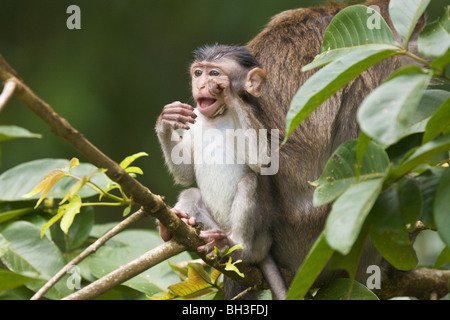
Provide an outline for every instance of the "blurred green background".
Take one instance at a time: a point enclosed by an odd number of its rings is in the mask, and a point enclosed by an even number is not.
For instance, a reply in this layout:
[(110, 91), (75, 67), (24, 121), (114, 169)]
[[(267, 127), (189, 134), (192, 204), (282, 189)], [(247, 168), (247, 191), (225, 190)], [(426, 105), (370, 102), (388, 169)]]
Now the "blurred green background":
[[(188, 69), (194, 48), (208, 43), (244, 44), (260, 32), (273, 15), (288, 9), (322, 4), (326, 1), (282, 0), (128, 0), (82, 0), (76, 1), (54, 0), (0, 0), (0, 53), (35, 92), (98, 147), (118, 163), (126, 156), (142, 151), (149, 153), (149, 157), (139, 159), (136, 164), (144, 170), (145, 175), (137, 178), (154, 193), (166, 196), (167, 203), (173, 205), (180, 188), (175, 186), (165, 167), (154, 129), (156, 119), (164, 105), (176, 100), (191, 102)], [(0, 147), (2, 151), (0, 173), (20, 163), (42, 158), (67, 158), (78, 157), (82, 161), (86, 161), (81, 155), (62, 139), (54, 136), (48, 127), (30, 111), (16, 100), (12, 100), (0, 114), (0, 125), (17, 125), (43, 135), (43, 139), (23, 139), (3, 142)], [(69, 30), (66, 26), (67, 15), (66, 10), (70, 4), (77, 4), (81, 10), (81, 30)], [(433, 0), (428, 13), (431, 20), (437, 17), (446, 0)], [(99, 220), (120, 219), (122, 210), (112, 211), (108, 209), (100, 214)]]

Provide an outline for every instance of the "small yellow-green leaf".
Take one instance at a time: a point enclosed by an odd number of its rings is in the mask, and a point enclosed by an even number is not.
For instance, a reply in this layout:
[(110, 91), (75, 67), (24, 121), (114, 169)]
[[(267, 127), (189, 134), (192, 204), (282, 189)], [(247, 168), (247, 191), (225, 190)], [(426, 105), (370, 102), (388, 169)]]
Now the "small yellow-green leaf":
[(61, 205), (71, 197), (75, 194), (83, 187), (86, 182), (86, 178), (84, 177), (83, 176), (82, 180), (77, 181), (70, 189), (69, 191), (61, 201), (59, 204)]
[(191, 296), (202, 293), (204, 289), (208, 289), (212, 287), (212, 285), (203, 279), (203, 278), (192, 265), (188, 265), (188, 280), (169, 286), (168, 288), (173, 295), (184, 297)]
[(216, 269), (213, 268), (211, 272), (211, 278), (216, 285), (217, 283), (217, 281), (220, 276), (222, 273)]
[(130, 212), (131, 211), (131, 207), (129, 206), (125, 208), (123, 212), (123, 217), (127, 216)]
[(72, 158), (69, 165), (69, 169), (70, 169), (79, 165), (79, 159), (75, 158)]
[(242, 262), (242, 260), (238, 260), (234, 262), (233, 263), (231, 256), (228, 261), (225, 265), (225, 270), (230, 271), (232, 271), (236, 273), (241, 277), (244, 278), (244, 274), (240, 272), (236, 265), (237, 264), (241, 262)]
[(241, 250), (245, 248), (243, 246), (242, 244), (239, 244), (235, 245), (229, 249), (228, 249), (224, 255), (225, 256), (232, 253), (232, 252), (236, 250), (241, 249)]
[(49, 192), (58, 181), (66, 175), (63, 171), (59, 169), (55, 169), (45, 176), (44, 180), (34, 189), (29, 193), (23, 196), (24, 197), (30, 197), (38, 193), (43, 190), (43, 191), (35, 207), (36, 209), (39, 205), (44, 199)]
[(169, 291), (170, 292), (161, 292), (157, 293), (152, 296), (149, 296), (147, 295), (148, 298), (152, 300), (171, 300), (177, 297), (178, 296), (174, 294)]
[(65, 212), (58, 210), (57, 214), (51, 218), (48, 222), (43, 225), (42, 226), (40, 235), (41, 239), (44, 235), (47, 229), (49, 228), (55, 223), (62, 218), (62, 217), (65, 213)]
[(144, 156), (148, 156), (148, 154), (144, 152), (140, 152), (133, 155), (126, 157), (120, 164), (120, 166), (124, 169), (125, 169), (133, 162), (138, 158)]
[(143, 174), (143, 172), (141, 168), (134, 166), (133, 167), (129, 167), (124, 170), (128, 173), (130, 173)]
[(77, 195), (75, 195), (70, 198), (70, 202), (67, 204), (59, 207), (58, 212), (61, 211), (59, 210), (64, 211), (62, 219), (60, 225), (62, 231), (66, 234), (67, 234), (70, 227), (71, 226), (74, 219), (75, 215), (79, 213), (81, 208), (82, 202), (81, 198)]

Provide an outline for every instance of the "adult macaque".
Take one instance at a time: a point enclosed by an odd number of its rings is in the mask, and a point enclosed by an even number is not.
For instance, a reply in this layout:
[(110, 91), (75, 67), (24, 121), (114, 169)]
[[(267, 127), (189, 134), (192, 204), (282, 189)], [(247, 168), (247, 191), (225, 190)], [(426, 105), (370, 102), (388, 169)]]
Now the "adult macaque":
[[(191, 188), (181, 193), (178, 201), (174, 208), (174, 212), (189, 224), (202, 223), (204, 228), (198, 235), (208, 242), (197, 250), (207, 252), (210, 256), (214, 255), (214, 246), (223, 252), (235, 244), (242, 244), (244, 248), (235, 257), (250, 263), (258, 264), (271, 287), (274, 297), (279, 299), (284, 298), (286, 291), (285, 283), (270, 254), (272, 242), (272, 229), (278, 219), (276, 206), (271, 192), (269, 176), (261, 175), (264, 165), (264, 157), (255, 153), (257, 148), (252, 148), (251, 143), (257, 141), (259, 151), (267, 151), (266, 135), (260, 135), (260, 129), (264, 133), (263, 127), (253, 113), (258, 106), (257, 98), (261, 96), (267, 73), (259, 67), (258, 63), (245, 47), (215, 45), (210, 47), (203, 47), (195, 52), (195, 60), (191, 67), (192, 93), (198, 108), (179, 102), (175, 102), (165, 106), (157, 122), (156, 129), (167, 164), (177, 183), (184, 185), (197, 184), (198, 188)], [(231, 298), (241, 290), (237, 285), (227, 280), (225, 284), (225, 298)], [(160, 230), (163, 240), (171, 237), (162, 226)], [(242, 138), (245, 143), (241, 144), (235, 142), (235, 137)]]
[[(336, 148), (342, 143), (358, 136), (359, 130), (356, 118), (357, 109), (365, 97), (378, 86), (396, 69), (406, 62), (403, 57), (395, 56), (376, 65), (365, 72), (325, 102), (300, 124), (279, 152), (279, 171), (273, 178), (273, 191), (280, 213), (280, 218), (274, 229), (272, 256), (280, 268), (289, 270), (294, 276), (322, 229), (331, 206), (314, 207), (312, 202), (314, 189), (308, 182), (318, 180), (327, 161)], [(315, 71), (301, 72), (302, 67), (312, 62), (315, 56), (320, 53), (323, 35), (332, 18), (342, 9), (342, 5), (330, 2), (328, 6), (295, 9), (282, 12), (274, 17), (263, 31), (248, 43), (247, 47), (268, 73), (266, 80), (266, 90), (259, 100), (258, 109), (254, 111), (265, 128), (279, 128), (281, 141), (284, 137), (286, 117), (292, 99), (296, 92)], [(365, 284), (368, 276), (367, 265), (380, 265), (381, 257), (369, 243), (365, 249), (360, 261), (357, 280)], [(375, 5), (393, 30), (388, 13), (388, 0), (366, 2), (367, 6)], [(324, 271), (318, 281), (319, 286), (333, 277), (338, 273)], [(423, 18), (409, 43), (410, 47), (415, 46), (418, 35), (425, 22)], [(396, 39), (401, 41), (394, 29)]]

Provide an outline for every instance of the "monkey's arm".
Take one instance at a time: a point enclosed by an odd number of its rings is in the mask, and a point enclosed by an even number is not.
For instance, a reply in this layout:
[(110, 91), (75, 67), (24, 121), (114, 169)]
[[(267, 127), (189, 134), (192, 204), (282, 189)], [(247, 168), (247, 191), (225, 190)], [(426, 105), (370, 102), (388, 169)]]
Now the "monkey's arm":
[(173, 129), (178, 128), (188, 130), (190, 129), (188, 123), (194, 123), (196, 116), (191, 106), (179, 102), (175, 102), (164, 107), (163, 111), (157, 121), (156, 128), (157, 135), (165, 158), (166, 163), (176, 182), (182, 185), (189, 185), (195, 182), (195, 176), (192, 155), (192, 139), (189, 131), (183, 131), (181, 135)]
[[(245, 159), (247, 164), (253, 172), (260, 175), (262, 167), (268, 165), (266, 160), (270, 158), (269, 140), (267, 134), (267, 132), (260, 121), (256, 118), (251, 109), (251, 106), (245, 103), (241, 98), (236, 95), (230, 94), (228, 97), (227, 102), (231, 111), (235, 116), (240, 126), (244, 131), (255, 135), (252, 139), (250, 135), (246, 135), (246, 148)], [(256, 141), (256, 148), (252, 153), (250, 147), (252, 141)]]

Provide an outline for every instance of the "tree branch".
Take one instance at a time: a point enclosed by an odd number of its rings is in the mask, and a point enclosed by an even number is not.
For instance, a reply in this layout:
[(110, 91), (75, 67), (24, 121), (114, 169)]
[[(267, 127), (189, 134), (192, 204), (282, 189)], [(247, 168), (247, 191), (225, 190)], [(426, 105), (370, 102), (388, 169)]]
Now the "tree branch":
[(7, 103), (13, 94), (16, 87), (16, 82), (12, 79), (10, 79), (5, 82), (4, 89), (1, 94), (0, 97), (0, 113), (1, 111)]
[(124, 265), (105, 276), (72, 294), (62, 299), (65, 300), (80, 300), (93, 299), (133, 277), (139, 274), (161, 262), (167, 259), (186, 250), (185, 246), (173, 240), (170, 240), (151, 250), (134, 260)]
[(95, 253), (98, 249), (110, 239), (117, 234), (135, 222), (142, 218), (147, 216), (146, 212), (142, 210), (138, 210), (107, 232), (101, 237), (88, 247), (80, 254), (71, 261), (63, 268), (53, 277), (38, 291), (32, 296), (31, 300), (37, 300), (41, 298), (60, 278), (64, 276), (71, 267), (79, 263), (91, 254)]
[(390, 265), (383, 273), (381, 285), (381, 289), (373, 289), (380, 299), (389, 299), (394, 297), (403, 296), (417, 297), (419, 299), (423, 299), (427, 300), (431, 298), (440, 298), (449, 293), (450, 277), (450, 270), (440, 270), (424, 268), (420, 268), (407, 271), (401, 271), (397, 270)]

